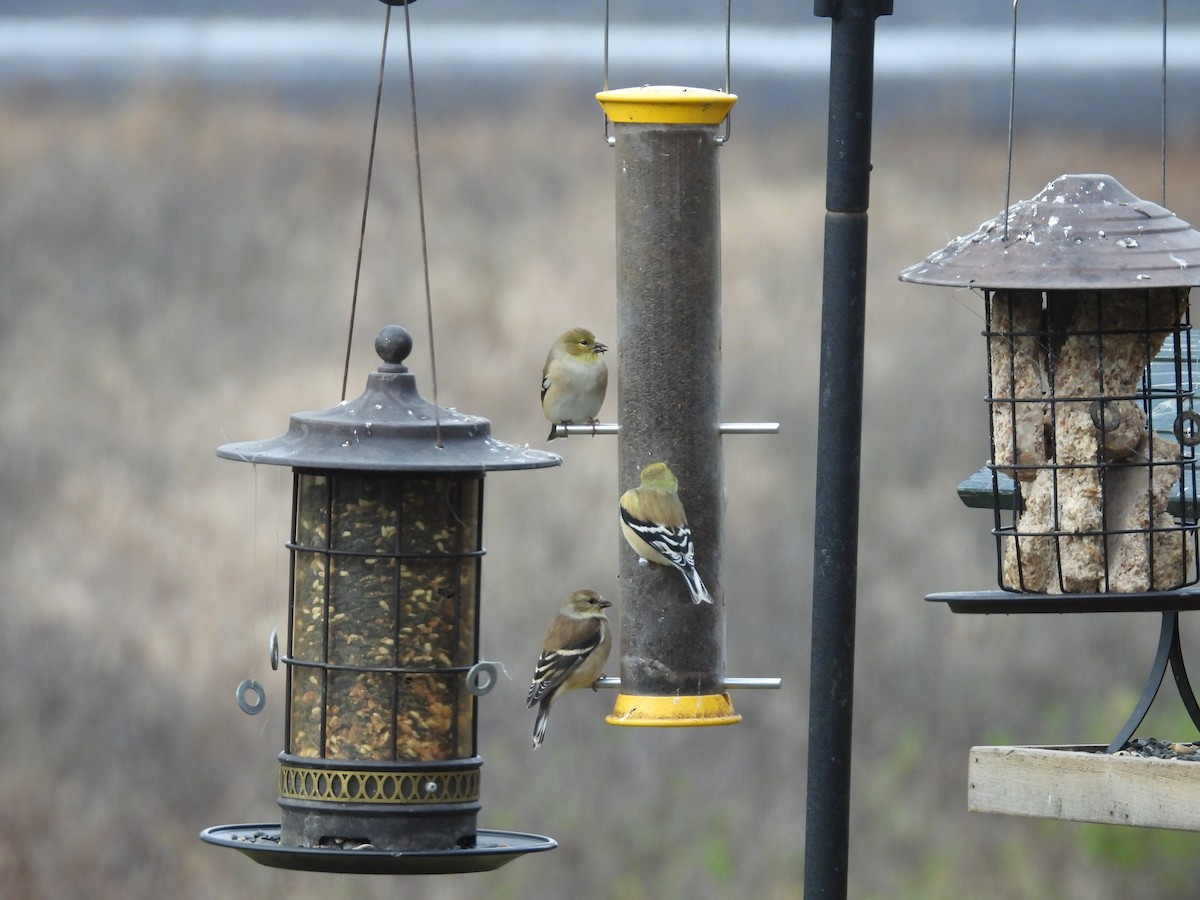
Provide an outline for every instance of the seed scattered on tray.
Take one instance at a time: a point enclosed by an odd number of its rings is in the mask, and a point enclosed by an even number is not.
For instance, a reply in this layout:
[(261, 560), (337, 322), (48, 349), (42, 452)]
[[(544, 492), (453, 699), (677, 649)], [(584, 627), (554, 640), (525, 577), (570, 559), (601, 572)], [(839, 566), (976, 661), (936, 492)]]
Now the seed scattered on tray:
[(1163, 741), (1155, 738), (1135, 738), (1130, 740), (1124, 749), (1118, 751), (1113, 755), (1128, 756), (1136, 756), (1148, 758), (1171, 759), (1185, 761), (1200, 761), (1200, 744), (1193, 742), (1184, 743), (1180, 742)]

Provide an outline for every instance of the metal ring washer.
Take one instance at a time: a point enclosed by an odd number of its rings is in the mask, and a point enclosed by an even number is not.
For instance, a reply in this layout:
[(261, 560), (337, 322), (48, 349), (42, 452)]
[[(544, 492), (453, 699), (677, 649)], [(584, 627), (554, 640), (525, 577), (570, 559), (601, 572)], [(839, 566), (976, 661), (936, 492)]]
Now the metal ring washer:
[(468, 690), (476, 696), (482, 696), (490, 692), (494, 687), (497, 681), (497, 664), (487, 661), (480, 661), (471, 667), (466, 676)]
[[(263, 711), (266, 704), (266, 696), (262, 685), (254, 679), (245, 679), (237, 686), (236, 693), (237, 702), (242, 711), (249, 715), (256, 715)], [(249, 697), (252, 693), (256, 699), (252, 702)]]
[(1178, 442), (1184, 446), (1195, 446), (1200, 444), (1200, 414), (1193, 410), (1187, 410), (1180, 413), (1175, 421), (1173, 430)]
[(1089, 415), (1096, 430), (1103, 432), (1114, 432), (1120, 427), (1121, 414), (1117, 406), (1113, 401), (1096, 399), (1089, 405)]

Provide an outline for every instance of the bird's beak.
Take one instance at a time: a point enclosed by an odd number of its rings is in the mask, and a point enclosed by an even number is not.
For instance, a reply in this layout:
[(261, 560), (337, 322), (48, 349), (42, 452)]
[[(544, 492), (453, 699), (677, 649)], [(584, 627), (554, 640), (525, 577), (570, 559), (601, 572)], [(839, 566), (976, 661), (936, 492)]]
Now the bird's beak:
[(609, 348), (604, 344), (602, 342), (596, 341), (593, 345), (594, 352), (599, 353), (605, 353)]
[(612, 606), (612, 602), (605, 599), (601, 599), (599, 605), (601, 609), (606, 609)]

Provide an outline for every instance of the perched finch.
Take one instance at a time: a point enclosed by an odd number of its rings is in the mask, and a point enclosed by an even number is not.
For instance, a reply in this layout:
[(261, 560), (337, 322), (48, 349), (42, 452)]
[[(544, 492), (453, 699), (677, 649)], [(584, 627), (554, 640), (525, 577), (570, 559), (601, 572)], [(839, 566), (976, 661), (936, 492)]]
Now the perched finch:
[(609, 348), (595, 339), (593, 333), (583, 328), (573, 328), (559, 337), (552, 346), (547, 356), (541, 380), (541, 400), (544, 413), (552, 426), (547, 440), (554, 440), (556, 425), (581, 423), (595, 424), (605, 397), (609, 372), (602, 356)]
[(548, 627), (527, 698), (527, 707), (539, 704), (533, 735), (533, 749), (539, 747), (544, 739), (550, 707), (562, 693), (594, 685), (610, 653), (612, 641), (611, 632), (605, 610), (612, 604), (593, 590), (577, 590), (565, 599)]
[(620, 499), (621, 529), (628, 543), (641, 558), (657, 564), (674, 566), (683, 575), (695, 604), (713, 602), (695, 566), (695, 551), (692, 535), (678, 493), (678, 481), (665, 462), (653, 462), (642, 470), (640, 485), (625, 492)]

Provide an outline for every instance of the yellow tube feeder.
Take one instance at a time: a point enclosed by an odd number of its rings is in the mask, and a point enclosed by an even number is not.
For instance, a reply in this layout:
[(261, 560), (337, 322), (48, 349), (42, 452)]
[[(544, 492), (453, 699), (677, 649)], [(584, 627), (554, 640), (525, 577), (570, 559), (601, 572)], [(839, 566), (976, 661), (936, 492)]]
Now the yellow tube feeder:
[(721, 582), (723, 469), (720, 427), (720, 371), (721, 349), (719, 193), (717, 153), (724, 138), (718, 133), (737, 97), (726, 92), (677, 86), (653, 86), (604, 91), (596, 95), (612, 125), (616, 162), (616, 236), (618, 332), (618, 461), (620, 490), (638, 485), (643, 467), (661, 460), (675, 473), (696, 548), (696, 566), (714, 602), (694, 604), (684, 580), (673, 567), (643, 563), (622, 538), (620, 554), (621, 604), (620, 690), (608, 724), (657, 727), (724, 725), (740, 722), (725, 687), (725, 600)]

